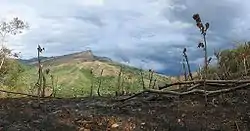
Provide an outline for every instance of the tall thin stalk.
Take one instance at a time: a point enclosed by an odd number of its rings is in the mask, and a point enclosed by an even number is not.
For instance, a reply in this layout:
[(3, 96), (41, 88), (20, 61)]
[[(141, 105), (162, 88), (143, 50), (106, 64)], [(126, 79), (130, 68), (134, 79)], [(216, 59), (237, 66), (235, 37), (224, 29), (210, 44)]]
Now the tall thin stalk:
[(42, 84), (43, 82), (42, 89), (42, 97), (45, 97), (45, 93), (46, 85), (46, 77), (43, 71), (42, 74)]
[(208, 59), (207, 48), (206, 33), (209, 27), (209, 23), (206, 23), (204, 28), (204, 25), (203, 25), (200, 17), (199, 14), (195, 14), (194, 13), (193, 18), (196, 22), (197, 27), (199, 28), (201, 33), (203, 37), (203, 42), (200, 42), (198, 45), (199, 48), (203, 48), (204, 52), (204, 72), (203, 77), (204, 83), (205, 97), (206, 107), (207, 105), (207, 100), (206, 85), (207, 74), (208, 66)]
[(204, 55), (205, 59), (204, 57), (205, 70), (204, 68), (205, 71), (203, 79), (204, 79), (204, 84), (205, 96), (205, 100), (207, 106), (207, 99), (206, 86), (206, 82), (208, 70), (208, 60), (207, 56), (208, 58), (207, 53), (207, 46), (206, 37), (206, 33), (203, 33), (204, 47), (204, 51), (205, 57)]
[(41, 61), (40, 56), (40, 52), (41, 54), (44, 49), (45, 48), (41, 48), (39, 44), (38, 46), (37, 51), (38, 66), (39, 69), (38, 70), (38, 83), (37, 81), (38, 85), (38, 93), (37, 91), (38, 98), (38, 102), (40, 102), (41, 92), (42, 84), (43, 82), (42, 69)]
[(94, 78), (93, 74), (93, 70), (92, 68), (90, 72), (91, 76), (91, 82), (90, 93), (90, 97), (94, 96), (93, 95), (93, 88)]
[(116, 94), (119, 95), (121, 94), (121, 82), (122, 80), (121, 79), (123, 70), (123, 66), (121, 64), (120, 69), (118, 74), (117, 85), (117, 90)]
[(152, 88), (155, 89), (155, 86), (157, 79), (154, 79), (153, 85)]
[(56, 78), (54, 91), (53, 92), (53, 96), (56, 97), (57, 90), (58, 86), (58, 75)]
[(192, 81), (193, 79), (193, 78), (190, 66), (188, 58), (186, 52), (187, 51), (186, 48), (184, 48), (183, 53), (183, 55), (186, 61), (188, 68), (189, 73), (189, 77), (190, 77)]
[(39, 70), (38, 68), (38, 93), (37, 91), (38, 99), (38, 103), (40, 103), (40, 99), (41, 89), (42, 82), (41, 73), (41, 67), (40, 54), (40, 49), (39, 51), (40, 46), (38, 44), (37, 52), (38, 66)]
[(187, 77), (186, 66), (184, 62), (184, 58), (182, 64), (184, 79), (185, 77), (185, 81), (187, 81)]
[(149, 72), (149, 81), (150, 79), (148, 87), (150, 90), (151, 86), (151, 85), (153, 81), (154, 71), (150, 69)]
[[(204, 50), (204, 76), (203, 78), (204, 82), (204, 86), (203, 86), (205, 93), (205, 108), (208, 104), (207, 99), (206, 82), (208, 70), (208, 59), (207, 48), (206, 33), (209, 27), (209, 23), (206, 23), (204, 28), (204, 25), (203, 25), (200, 17), (199, 14), (195, 14), (194, 13), (193, 18), (196, 22), (197, 27), (199, 28), (201, 33), (203, 36), (203, 42), (200, 42), (198, 45), (199, 48), (203, 48)], [(206, 107), (205, 109), (205, 115), (207, 118), (207, 108)], [(206, 122), (205, 123), (206, 129), (207, 127), (207, 119), (206, 117), (205, 119)]]
[(101, 95), (100, 90), (102, 82), (103, 69), (102, 69), (100, 74), (98, 88), (97, 93), (100, 98)]
[(142, 85), (143, 86), (143, 90), (147, 89), (145, 88), (145, 84), (143, 74), (143, 70), (141, 68), (140, 72)]
[(54, 76), (52, 75), (50, 75), (51, 80), (52, 90), (51, 96), (56, 97), (54, 95), (55, 91), (54, 78)]

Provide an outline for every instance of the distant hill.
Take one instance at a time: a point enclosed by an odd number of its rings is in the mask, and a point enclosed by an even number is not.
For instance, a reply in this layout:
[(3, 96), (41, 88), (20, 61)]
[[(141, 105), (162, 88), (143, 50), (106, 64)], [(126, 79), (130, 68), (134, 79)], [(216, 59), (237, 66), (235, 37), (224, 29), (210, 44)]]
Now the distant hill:
[[(86, 51), (70, 54), (60, 56), (50, 57), (43, 57), (41, 56), (40, 58), (42, 63), (43, 62), (47, 63), (56, 62), (63, 63), (69, 61), (71, 62), (71, 60), (75, 60), (84, 62), (87, 61), (92, 61), (97, 60), (107, 62), (111, 62), (112, 60), (110, 58), (106, 57), (95, 56), (90, 49)], [(19, 59), (19, 61), (25, 64), (32, 65), (37, 64), (37, 58), (32, 58), (30, 59)]]
[[(27, 64), (32, 65), (32, 64), (37, 62), (37, 58), (32, 58), (30, 59), (19, 59), (20, 62), (24, 64)], [(40, 57), (42, 61), (47, 60), (51, 57)]]
[[(67, 96), (69, 97), (77, 95), (79, 96), (89, 94), (91, 85), (91, 80), (94, 79), (94, 92), (96, 92), (98, 86), (98, 80), (100, 79), (102, 80), (101, 87), (101, 92), (105, 94), (113, 94), (117, 90), (118, 80), (118, 75), (122, 66), (123, 70), (121, 87), (123, 87), (129, 92), (136, 92), (142, 90), (142, 84), (140, 72), (140, 69), (133, 67), (121, 64), (113, 61), (109, 58), (105, 57), (96, 56), (89, 50), (85, 51), (61, 56), (51, 57), (42, 57), (42, 63), (44, 68), (49, 68), (55, 79), (58, 79), (57, 86), (59, 96)], [(24, 73), (28, 81), (26, 84), (31, 87), (35, 84), (38, 78), (37, 73), (37, 58), (26, 60), (20, 60), (23, 64), (29, 65), (29, 69)], [(155, 87), (168, 82), (168, 77), (160, 74), (155, 74), (153, 79), (156, 79), (155, 84), (154, 84), (153, 80), (151, 85), (155, 85)], [(149, 84), (149, 71), (143, 71), (143, 75), (146, 88)], [(47, 76), (47, 82), (49, 86), (52, 82), (49, 76)], [(101, 70), (103, 70), (103, 74), (104, 75), (100, 76)], [(93, 68), (93, 74), (90, 73)]]

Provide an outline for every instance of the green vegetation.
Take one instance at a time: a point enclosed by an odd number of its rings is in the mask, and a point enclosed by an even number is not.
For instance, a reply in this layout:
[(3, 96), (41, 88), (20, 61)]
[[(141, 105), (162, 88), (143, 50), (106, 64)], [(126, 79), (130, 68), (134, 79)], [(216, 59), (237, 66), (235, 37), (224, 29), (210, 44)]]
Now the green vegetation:
[[(93, 79), (93, 94), (97, 96), (97, 91), (99, 84), (100, 79), (101, 81), (101, 86), (100, 91), (102, 96), (114, 95), (117, 90), (118, 71), (121, 65), (115, 64), (109, 62), (105, 62), (95, 61), (79, 63), (78, 62), (74, 63), (73, 61), (69, 63), (63, 63), (55, 65), (50, 66), (46, 66), (43, 68), (48, 68), (52, 71), (50, 72), (55, 78), (53, 81), (57, 86), (55, 88), (56, 92), (56, 96), (61, 97), (75, 97), (86, 96), (90, 95), (91, 89), (91, 84)], [(135, 68), (123, 65), (123, 71), (121, 77), (121, 81), (120, 83), (122, 88), (128, 93), (133, 93), (143, 90), (141, 81), (140, 70)], [(26, 78), (26, 80), (21, 82), (24, 89), (28, 87), (35, 90), (38, 87), (34, 87), (34, 86), (38, 78), (37, 74), (38, 70), (35, 66), (26, 67), (26, 71), (22, 72), (22, 76)], [(161, 82), (167, 82), (168, 78), (160, 76), (155, 73), (154, 78), (156, 78), (158, 83)], [(48, 88), (52, 90), (52, 80), (49, 75), (46, 76), (47, 80)], [(143, 74), (144, 74), (146, 88), (149, 82), (148, 72), (144, 70)], [(91, 74), (91, 69), (97, 65), (101, 67), (93, 69), (93, 74)], [(101, 69), (104, 69), (103, 75), (100, 76)], [(36, 93), (34, 90), (28, 93)], [(157, 83), (154, 85), (157, 86)], [(55, 80), (58, 79), (58, 81)]]
[(2, 89), (6, 89), (7, 88), (9, 90), (19, 89), (19, 87), (23, 86), (21, 81), (25, 80), (24, 79), (24, 77), (20, 74), (23, 73), (25, 70), (25, 66), (24, 66), (15, 60), (15, 58), (18, 58), (19, 53), (13, 53), (12, 50), (9, 49), (5, 47), (6, 37), (6, 36), (11, 35), (16, 35), (23, 32), (21, 31), (27, 28), (28, 28), (28, 24), (21, 20), (17, 18), (13, 18), (12, 20), (8, 22), (4, 21), (0, 23), (0, 39), (1, 37), (0, 45), (1, 43), (0, 52), (0, 86)]
[(208, 73), (210, 79), (242, 79), (249, 75), (250, 57), (249, 59), (250, 53), (250, 42), (245, 42), (247, 43), (242, 43), (238, 44), (235, 48), (231, 49), (226, 49), (219, 52), (215, 52), (215, 55), (217, 60), (217, 64), (209, 66)]
[[(169, 77), (163, 76), (152, 72), (152, 70), (148, 71), (143, 71), (139, 69), (107, 60), (93, 55), (91, 51), (84, 51), (86, 52), (81, 52), (53, 58), (43, 57), (41, 55), (43, 68), (45, 72), (48, 68), (51, 73), (45, 74), (46, 81), (46, 96), (51, 95), (59, 97), (74, 97), (91, 96), (89, 95), (98, 96), (98, 87), (100, 90), (100, 95), (105, 96), (135, 93), (143, 90), (143, 88), (157, 88), (159, 84), (171, 82), (170, 81)], [(37, 95), (38, 85), (37, 86), (38, 74), (38, 67), (36, 59), (21, 61), (16, 60), (12, 56), (17, 57), (18, 54), (13, 53), (2, 45), (0, 52), (0, 87), (5, 90)], [(206, 71), (205, 75), (207, 79), (227, 79), (242, 78), (248, 75), (250, 59), (249, 57), (250, 53), (250, 42), (242, 44), (240, 44), (237, 48), (224, 50), (215, 53), (218, 63), (212, 66), (210, 62), (207, 63), (208, 69), (200, 72), (200, 76), (204, 75), (204, 71)], [(8, 23), (4, 23), (0, 24), (1, 28), (0, 34), (2, 35), (2, 43), (4, 43), (6, 34), (10, 34), (15, 35), (28, 26), (24, 24), (24, 22), (16, 18), (14, 20)], [(196, 15), (195, 19), (198, 23), (197, 26), (203, 30), (208, 28), (209, 24), (206, 23), (206, 28), (205, 28), (199, 24), (199, 19), (197, 20)], [(11, 32), (8, 28), (15, 30), (15, 32)], [(199, 46), (205, 48), (206, 46), (205, 45), (201, 46), (199, 42)], [(205, 50), (205, 55), (207, 58), (206, 49)], [(187, 64), (189, 64), (186, 57)], [(1, 96), (5, 96), (2, 93)]]

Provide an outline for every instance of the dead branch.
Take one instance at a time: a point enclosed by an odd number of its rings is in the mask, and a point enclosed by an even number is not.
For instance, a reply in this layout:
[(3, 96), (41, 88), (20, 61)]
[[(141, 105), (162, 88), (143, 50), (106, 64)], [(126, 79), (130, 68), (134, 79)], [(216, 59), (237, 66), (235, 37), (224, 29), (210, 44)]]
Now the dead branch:
[(126, 98), (121, 99), (117, 100), (114, 101), (118, 101), (123, 102), (133, 98), (141, 95), (147, 92), (147, 90), (143, 90), (145, 91), (140, 92)]
[[(235, 85), (236, 84), (227, 84), (213, 83), (206, 83), (207, 86), (222, 87), (227, 87)], [(201, 86), (201, 84), (197, 84), (192, 86), (187, 89), (188, 91), (192, 90)]]
[(235, 126), (236, 124), (237, 131), (240, 131), (240, 129), (236, 121), (235, 122)]
[(233, 86), (231, 85), (235, 83), (227, 83), (229, 84), (225, 83), (227, 84), (221, 83), (208, 83), (205, 85), (218, 87), (222, 87)]
[(12, 94), (23, 95), (33, 97), (38, 97), (38, 96), (24, 93), (15, 92), (3, 90), (0, 90), (0, 92), (8, 93)]
[(245, 88), (249, 86), (250, 86), (250, 83), (245, 83), (247, 84), (243, 84), (232, 88), (217, 90), (213, 91), (208, 91), (199, 89), (195, 89), (190, 91), (184, 92), (168, 91), (163, 91), (159, 90), (149, 89), (145, 90), (134, 95), (127, 98), (121, 99), (117, 101), (125, 101), (133, 98), (145, 93), (149, 93), (164, 94), (177, 96), (181, 96), (195, 94), (199, 94), (208, 96), (212, 96), (213, 95), (225, 93), (241, 89)]
[[(206, 84), (239, 84), (246, 83), (250, 83), (250, 80), (206, 80)], [(176, 85), (192, 84), (203, 84), (204, 82), (204, 80), (197, 80), (195, 81), (186, 81), (173, 83), (164, 85), (165, 86), (159, 87), (160, 90)]]
[(187, 90), (189, 91), (194, 89), (200, 86), (201, 86), (201, 84), (197, 84), (195, 85), (194, 85), (188, 88)]

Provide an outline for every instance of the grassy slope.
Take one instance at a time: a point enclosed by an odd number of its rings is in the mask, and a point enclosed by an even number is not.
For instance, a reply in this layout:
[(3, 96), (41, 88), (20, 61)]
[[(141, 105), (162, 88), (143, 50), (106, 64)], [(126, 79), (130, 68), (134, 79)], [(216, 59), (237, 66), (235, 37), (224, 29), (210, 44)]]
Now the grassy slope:
[[(91, 82), (92, 77), (94, 81), (94, 90), (95, 96), (98, 86), (98, 80), (100, 79), (102, 80), (101, 89), (101, 94), (114, 94), (117, 89), (118, 80), (118, 76), (121, 64), (108, 61), (105, 62), (101, 61), (80, 61), (76, 59), (72, 59), (67, 62), (61, 62), (56, 61), (52, 63), (44, 63), (44, 68), (49, 68), (54, 76), (55, 80), (58, 79), (56, 90), (57, 88), (57, 95), (67, 97), (88, 95), (90, 92)], [(126, 88), (127, 92), (136, 92), (142, 90), (141, 78), (140, 74), (140, 70), (134, 67), (124, 66), (123, 78), (122, 87)], [(33, 84), (34, 85), (38, 78), (37, 73), (37, 67), (32, 66), (24, 73), (27, 81), (25, 85), (30, 86), (31, 89)], [(156, 74), (154, 78), (157, 78), (156, 87), (157, 83), (166, 82), (168, 81), (168, 78)], [(145, 86), (148, 87), (149, 81), (149, 73), (144, 70)], [(52, 82), (49, 76), (47, 76), (47, 82), (50, 86)], [(94, 69), (93, 73), (94, 75), (90, 74), (91, 67)], [(104, 69), (102, 77), (100, 77), (100, 73), (102, 69)]]

